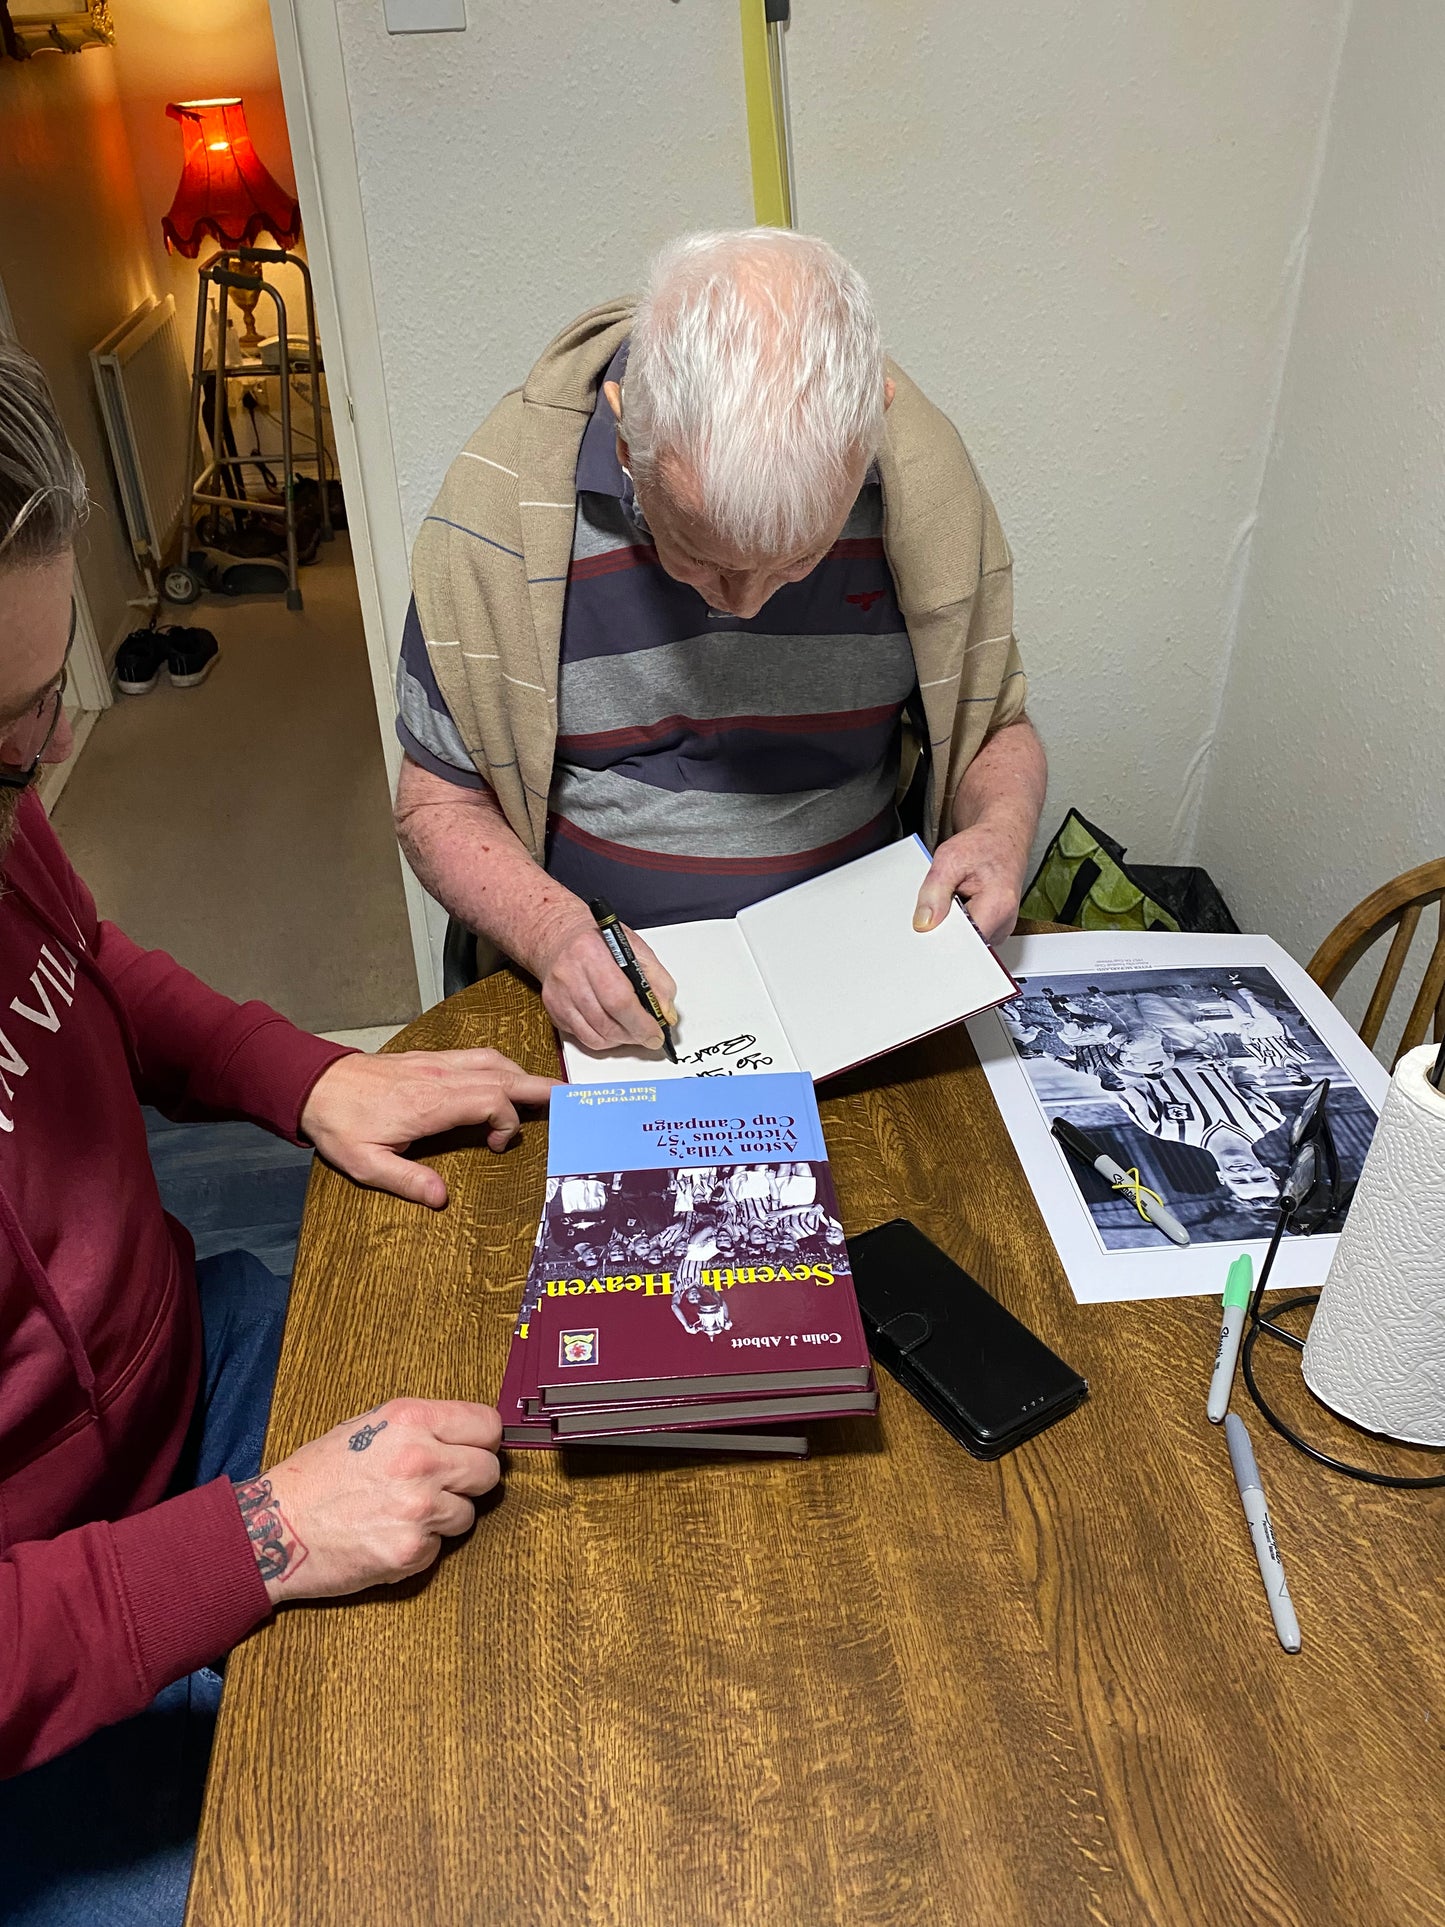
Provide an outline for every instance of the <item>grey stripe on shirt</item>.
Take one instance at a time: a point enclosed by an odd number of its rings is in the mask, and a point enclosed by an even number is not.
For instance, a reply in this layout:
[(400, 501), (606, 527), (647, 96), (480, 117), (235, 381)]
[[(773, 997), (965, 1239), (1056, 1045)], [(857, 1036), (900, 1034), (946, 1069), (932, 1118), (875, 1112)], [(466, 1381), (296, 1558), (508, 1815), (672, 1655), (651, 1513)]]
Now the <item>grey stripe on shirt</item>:
[(476, 777), (475, 767), (452, 717), (438, 695), (434, 702), (420, 678), (413, 674), (404, 655), (398, 662), (395, 690), (398, 719), (412, 740), (437, 761)]
[(719, 858), (766, 857), (805, 854), (860, 829), (893, 802), (894, 778), (888, 766), (872, 769), (833, 788), (763, 794), (732, 791), (664, 789), (612, 771), (560, 766), (553, 780), (552, 807), (567, 820), (585, 827), (589, 833), (622, 846), (666, 855), (693, 856), (702, 851)]
[[(572, 554), (574, 562), (636, 546), (652, 546), (652, 538), (633, 503), (593, 491), (578, 491)], [(862, 488), (837, 539), (848, 540), (882, 536), (883, 510), (881, 487), (876, 483), (876, 471), (870, 468), (868, 481)]]
[(796, 717), (806, 733), (806, 716), (905, 703), (911, 692), (915, 673), (908, 639), (865, 635), (763, 635), (720, 630), (620, 656), (603, 656), (567, 663), (559, 684), (559, 734), (583, 735), (649, 725), (677, 713), (696, 718), (751, 715)]

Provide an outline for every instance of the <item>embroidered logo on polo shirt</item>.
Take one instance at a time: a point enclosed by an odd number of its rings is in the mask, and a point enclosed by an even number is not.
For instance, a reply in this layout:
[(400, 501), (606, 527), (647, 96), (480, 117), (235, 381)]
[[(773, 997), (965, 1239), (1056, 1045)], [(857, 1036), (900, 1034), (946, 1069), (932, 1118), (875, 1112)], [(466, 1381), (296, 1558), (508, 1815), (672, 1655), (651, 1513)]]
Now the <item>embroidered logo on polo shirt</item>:
[(845, 600), (850, 604), (857, 605), (864, 614), (868, 613), (874, 603), (880, 599), (885, 592), (881, 589), (871, 591), (847, 594)]

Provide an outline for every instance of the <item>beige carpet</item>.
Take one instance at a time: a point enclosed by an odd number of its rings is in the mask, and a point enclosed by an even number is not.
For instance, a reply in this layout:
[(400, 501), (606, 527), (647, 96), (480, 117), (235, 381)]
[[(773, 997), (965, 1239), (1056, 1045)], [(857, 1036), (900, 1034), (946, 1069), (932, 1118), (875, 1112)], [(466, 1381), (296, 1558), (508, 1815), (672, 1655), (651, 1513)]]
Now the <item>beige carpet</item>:
[(398, 1024), (417, 1014), (419, 1004), (377, 720), (347, 539), (341, 534), (301, 576), (305, 611), (288, 614), (282, 598), (205, 598), (185, 611), (162, 604), (162, 619), (203, 625), (217, 634), (222, 655), (199, 689), (175, 690), (165, 675), (145, 697), (123, 696), (99, 718), (53, 810), (57, 833), (106, 914), (143, 945), (165, 948), (196, 973), (234, 998), (260, 997), (309, 1030), (334, 1030)]

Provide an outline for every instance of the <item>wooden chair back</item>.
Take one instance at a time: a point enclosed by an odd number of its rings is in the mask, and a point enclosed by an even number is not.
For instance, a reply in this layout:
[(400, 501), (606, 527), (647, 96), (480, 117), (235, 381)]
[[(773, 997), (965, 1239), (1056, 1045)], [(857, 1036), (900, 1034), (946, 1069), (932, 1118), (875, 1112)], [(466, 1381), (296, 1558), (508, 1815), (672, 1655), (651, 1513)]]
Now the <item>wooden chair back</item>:
[(1439, 904), (1437, 936), (1421, 984), (1391, 1061), (1391, 1068), (1403, 1053), (1425, 1042), (1431, 1033), (1437, 1042), (1445, 1033), (1445, 857), (1419, 865), (1378, 889), (1349, 912), (1323, 941), (1308, 966), (1308, 973), (1332, 999), (1357, 962), (1388, 929), (1395, 931), (1359, 1031), (1364, 1041), (1373, 1049), (1424, 910), (1433, 904)]

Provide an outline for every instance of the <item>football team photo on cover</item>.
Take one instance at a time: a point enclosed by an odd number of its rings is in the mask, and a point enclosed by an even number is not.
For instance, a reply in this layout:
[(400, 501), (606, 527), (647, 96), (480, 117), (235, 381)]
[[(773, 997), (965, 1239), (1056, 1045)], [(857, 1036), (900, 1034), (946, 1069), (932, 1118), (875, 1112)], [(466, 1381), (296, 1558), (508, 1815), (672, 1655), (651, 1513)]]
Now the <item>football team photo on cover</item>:
[(795, 1162), (664, 1168), (550, 1178), (540, 1240), (542, 1260), (603, 1272), (672, 1270), (681, 1284), (696, 1283), (705, 1268), (785, 1263), (828, 1263), (846, 1269), (846, 1248), (826, 1163)]

